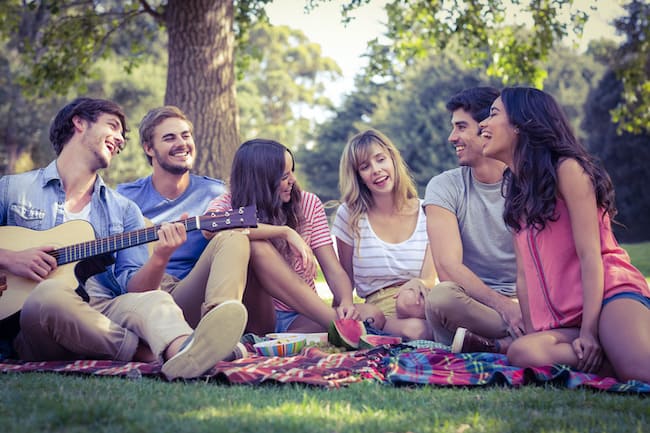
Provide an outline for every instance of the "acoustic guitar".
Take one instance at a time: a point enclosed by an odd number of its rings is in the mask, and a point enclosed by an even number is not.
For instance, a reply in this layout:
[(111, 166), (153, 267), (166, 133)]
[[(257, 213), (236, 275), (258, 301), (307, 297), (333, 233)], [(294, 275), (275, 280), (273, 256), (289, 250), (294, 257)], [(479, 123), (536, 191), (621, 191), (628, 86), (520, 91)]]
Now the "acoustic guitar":
[[(158, 240), (159, 224), (130, 232), (113, 235), (105, 238), (96, 239), (94, 230), (91, 224), (84, 220), (72, 220), (48, 230), (38, 231), (16, 226), (0, 226), (0, 248), (15, 251), (19, 251), (44, 245), (62, 246), (47, 253), (56, 259), (58, 266), (46, 279), (65, 279), (71, 288), (79, 286), (82, 290), (86, 279), (95, 274), (103, 272), (107, 266), (113, 263), (112, 252), (140, 245)], [(256, 206), (246, 206), (227, 212), (212, 212), (178, 221), (184, 225), (186, 232), (201, 230), (214, 232), (227, 229), (257, 227)], [(0, 321), (20, 311), (29, 294), (39, 282), (14, 275), (5, 269), (0, 269), (0, 274), (6, 274), (6, 290), (0, 292)], [(71, 244), (72, 241), (83, 242)]]

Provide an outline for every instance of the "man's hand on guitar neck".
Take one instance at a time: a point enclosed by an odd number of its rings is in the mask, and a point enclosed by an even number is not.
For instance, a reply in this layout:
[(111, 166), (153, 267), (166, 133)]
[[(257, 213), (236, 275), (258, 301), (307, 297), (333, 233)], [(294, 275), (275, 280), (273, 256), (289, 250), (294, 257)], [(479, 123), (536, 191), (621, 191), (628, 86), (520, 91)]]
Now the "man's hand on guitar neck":
[[(158, 237), (158, 241), (155, 242), (153, 248), (153, 255), (157, 256), (161, 259), (164, 260), (166, 265), (173, 252), (187, 240), (187, 231), (185, 227), (182, 223), (163, 223), (157, 233)], [(180, 219), (185, 219), (188, 217), (186, 213)]]
[(39, 282), (47, 278), (57, 267), (57, 260), (51, 255), (47, 253), (55, 249), (53, 246), (43, 246), (20, 251), (12, 251), (4, 249), (0, 249), (0, 268), (5, 268), (12, 274), (33, 280)]
[[(140, 292), (158, 289), (167, 265), (172, 254), (176, 249), (186, 241), (187, 237), (185, 226), (181, 223), (163, 223), (157, 233), (159, 239), (155, 243), (151, 257), (131, 279), (128, 284), (127, 290), (130, 292)], [(183, 214), (182, 219), (187, 218), (187, 214)]]

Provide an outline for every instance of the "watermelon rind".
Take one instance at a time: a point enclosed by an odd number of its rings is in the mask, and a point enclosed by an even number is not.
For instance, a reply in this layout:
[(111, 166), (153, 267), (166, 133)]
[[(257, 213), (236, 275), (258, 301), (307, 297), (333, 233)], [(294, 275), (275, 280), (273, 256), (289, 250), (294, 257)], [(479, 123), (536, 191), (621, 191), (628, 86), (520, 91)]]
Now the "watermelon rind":
[(358, 346), (361, 349), (368, 349), (387, 344), (399, 344), (402, 342), (402, 338), (397, 336), (391, 336), (369, 335), (361, 335)]
[(361, 336), (366, 335), (366, 331), (365, 327), (361, 321), (350, 319), (339, 319), (331, 322), (328, 331), (328, 341), (332, 344), (338, 347), (343, 347), (354, 350), (359, 348), (359, 340)]

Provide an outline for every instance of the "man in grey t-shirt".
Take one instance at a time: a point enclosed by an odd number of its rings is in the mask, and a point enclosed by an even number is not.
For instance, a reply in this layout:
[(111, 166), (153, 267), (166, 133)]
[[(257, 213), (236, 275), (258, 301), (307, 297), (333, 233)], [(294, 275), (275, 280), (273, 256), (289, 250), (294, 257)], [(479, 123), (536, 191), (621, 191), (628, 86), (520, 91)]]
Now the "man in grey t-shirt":
[(504, 199), (501, 193), (502, 176), (505, 166), (502, 162), (482, 156), (483, 141), (478, 124), (489, 115), (491, 104), (499, 95), (498, 90), (490, 87), (477, 87), (462, 91), (450, 99), (446, 106), (451, 113), (452, 130), (448, 139), (456, 151), (460, 167), (442, 173), (432, 178), (427, 186), (423, 205), (426, 211), (428, 235), (435, 264), (441, 283), (433, 288), (426, 299), (426, 317), (433, 329), (434, 340), (451, 345), (454, 352), (505, 352), (512, 339), (522, 334), (523, 325), (521, 311), (516, 298), (516, 262), (512, 237), (503, 220)]

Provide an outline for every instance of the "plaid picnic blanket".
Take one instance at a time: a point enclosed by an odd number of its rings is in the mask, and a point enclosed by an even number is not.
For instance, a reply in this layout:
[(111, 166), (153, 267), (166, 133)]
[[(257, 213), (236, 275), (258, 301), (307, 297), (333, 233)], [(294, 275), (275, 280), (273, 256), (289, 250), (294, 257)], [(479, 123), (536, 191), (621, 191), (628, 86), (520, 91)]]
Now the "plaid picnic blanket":
[[(316, 347), (307, 347), (296, 357), (269, 357), (253, 356), (229, 362), (219, 362), (205, 377), (215, 382), (254, 385), (265, 383), (297, 383), (328, 388), (335, 388), (362, 381), (373, 381), (386, 384), (405, 385), (462, 386), (471, 387), (497, 385), (516, 387), (528, 385), (549, 383), (571, 389), (583, 387), (610, 392), (623, 393), (650, 394), (650, 384), (636, 381), (621, 383), (613, 379), (574, 371), (567, 367), (559, 365), (524, 369), (508, 365), (505, 355), (482, 353), (454, 354), (444, 349), (428, 347), (414, 347), (403, 344), (342, 353), (328, 353)], [(144, 376), (161, 377), (159, 364), (94, 360), (45, 362), (24, 362), (12, 360), (1, 360), (0, 372), (6, 373), (21, 372), (50, 372), (101, 375), (110, 375), (137, 378)]]

